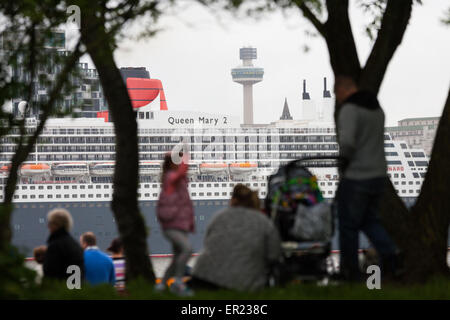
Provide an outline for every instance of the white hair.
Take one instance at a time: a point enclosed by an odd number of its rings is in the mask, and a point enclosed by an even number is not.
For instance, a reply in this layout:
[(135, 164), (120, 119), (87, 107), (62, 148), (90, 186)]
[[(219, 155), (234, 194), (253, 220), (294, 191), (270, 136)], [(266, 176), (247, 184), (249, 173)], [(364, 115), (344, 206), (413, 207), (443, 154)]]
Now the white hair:
[(68, 210), (61, 208), (57, 208), (50, 211), (47, 216), (48, 222), (53, 224), (59, 228), (63, 228), (68, 232), (70, 231), (73, 225), (73, 220), (71, 215)]

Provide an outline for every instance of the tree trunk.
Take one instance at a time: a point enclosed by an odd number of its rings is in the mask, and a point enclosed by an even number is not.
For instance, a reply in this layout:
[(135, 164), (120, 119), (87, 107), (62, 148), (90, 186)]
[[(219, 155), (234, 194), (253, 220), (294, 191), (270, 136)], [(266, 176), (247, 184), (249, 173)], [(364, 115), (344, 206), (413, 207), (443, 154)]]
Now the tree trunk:
[(436, 135), (430, 160), (425, 179), (422, 186), (421, 192), (416, 203), (411, 211), (411, 227), (414, 234), (411, 240), (411, 251), (406, 258), (409, 262), (407, 270), (412, 278), (423, 279), (432, 274), (449, 274), (449, 269), (447, 262), (448, 240), (450, 220), (450, 202), (448, 198), (450, 187), (450, 172), (448, 168), (450, 161), (450, 89), (447, 98)]
[(113, 181), (114, 185), (112, 208), (124, 247), (126, 262), (126, 281), (141, 277), (154, 283), (154, 275), (148, 254), (148, 250), (146, 241), (147, 233), (145, 221), (139, 210), (137, 197), (138, 179), (138, 165), (139, 161), (138, 150), (137, 123), (124, 81), (114, 61), (112, 40), (106, 31), (102, 19), (97, 16), (94, 9), (86, 7), (81, 10), (83, 14), (82, 19), (81, 38), (98, 71), (102, 87), (107, 100), (110, 113), (113, 120), (116, 137), (116, 154), (115, 169)]
[(40, 134), (41, 134), (47, 120), (53, 110), (54, 105), (60, 96), (64, 86), (68, 81), (70, 74), (75, 67), (81, 55), (78, 44), (75, 50), (65, 61), (62, 70), (58, 75), (53, 88), (50, 92), (48, 101), (39, 107), (42, 112), (37, 126), (32, 135), (26, 138), (26, 132), (23, 128), (24, 122), (21, 123), (22, 128), (17, 149), (11, 160), (11, 168), (6, 183), (3, 203), (0, 206), (0, 251), (6, 249), (10, 244), (12, 236), (11, 225), (11, 217), (13, 210), (13, 205), (12, 203), (18, 179), (18, 171), (23, 163), (32, 151)]
[[(450, 92), (438, 129), (431, 159), (421, 193), (414, 207), (409, 211), (397, 194), (391, 183), (386, 190), (381, 210), (382, 222), (400, 249), (404, 258), (405, 278), (409, 282), (426, 280), (430, 275), (439, 274), (448, 274), (447, 258), (448, 234), (450, 219), (450, 203), (447, 198), (450, 178), (447, 170), (439, 170), (439, 168), (446, 168), (450, 162), (450, 150), (448, 146), (450, 142)], [(330, 62), (335, 76), (342, 74), (352, 76), (358, 80), (358, 86), (377, 94), (379, 90), (389, 63), (402, 40), (411, 15), (412, 0), (391, 0), (387, 2), (381, 26), (374, 45), (365, 66), (360, 71), (358, 58), (355, 54), (354, 42), (347, 11), (349, 2), (328, 0), (327, 7), (329, 16), (322, 32), (326, 40), (330, 56)]]

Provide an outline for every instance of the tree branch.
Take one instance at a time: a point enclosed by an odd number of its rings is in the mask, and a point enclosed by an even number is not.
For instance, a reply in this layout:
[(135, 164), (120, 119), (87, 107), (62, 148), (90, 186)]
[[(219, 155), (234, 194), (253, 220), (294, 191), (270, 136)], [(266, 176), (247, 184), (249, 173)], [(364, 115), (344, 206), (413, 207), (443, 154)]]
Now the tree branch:
[(411, 14), (413, 0), (389, 0), (386, 6), (381, 25), (378, 35), (366, 64), (361, 74), (360, 87), (366, 89), (370, 90), (376, 94), (378, 93), (388, 65), (392, 58), (397, 48), (400, 44), (407, 27)]
[(330, 57), (330, 62), (335, 76), (338, 75), (343, 74), (354, 77), (357, 82), (359, 79), (361, 68), (352, 31), (348, 13), (349, 0), (341, 0), (337, 1), (333, 0), (327, 0), (326, 2), (328, 13), (328, 19), (325, 24), (326, 34), (325, 40), (326, 40)]
[(302, 12), (305, 18), (309, 20), (314, 26), (319, 33), (325, 38), (326, 36), (326, 30), (324, 25), (311, 10), (307, 5), (306, 6), (305, 0), (297, 0), (293, 1), (296, 5)]

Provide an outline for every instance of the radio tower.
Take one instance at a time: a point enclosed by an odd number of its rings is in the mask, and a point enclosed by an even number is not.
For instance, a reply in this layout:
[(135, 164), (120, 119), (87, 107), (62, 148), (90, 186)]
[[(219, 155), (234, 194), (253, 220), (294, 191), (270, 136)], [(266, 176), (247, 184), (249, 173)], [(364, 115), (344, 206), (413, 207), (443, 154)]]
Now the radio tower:
[(253, 84), (257, 83), (263, 80), (264, 70), (263, 68), (258, 68), (253, 66), (252, 60), (257, 58), (257, 49), (250, 47), (244, 47), (240, 49), (240, 58), (243, 62), (242, 66), (236, 67), (231, 70), (232, 80), (243, 85), (243, 102), (244, 124), (253, 124)]

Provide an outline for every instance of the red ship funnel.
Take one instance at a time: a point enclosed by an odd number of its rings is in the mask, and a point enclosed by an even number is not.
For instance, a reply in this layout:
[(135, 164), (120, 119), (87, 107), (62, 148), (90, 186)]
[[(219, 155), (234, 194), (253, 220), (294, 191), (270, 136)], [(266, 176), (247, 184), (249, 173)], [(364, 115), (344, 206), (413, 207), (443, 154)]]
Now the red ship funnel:
[(127, 78), (127, 87), (130, 99), (132, 103), (133, 108), (139, 108), (144, 106), (152, 102), (160, 94), (160, 110), (168, 110), (165, 96), (161, 81), (157, 79), (133, 78)]

